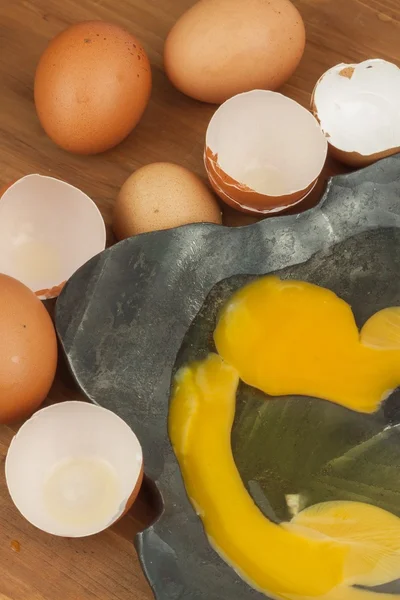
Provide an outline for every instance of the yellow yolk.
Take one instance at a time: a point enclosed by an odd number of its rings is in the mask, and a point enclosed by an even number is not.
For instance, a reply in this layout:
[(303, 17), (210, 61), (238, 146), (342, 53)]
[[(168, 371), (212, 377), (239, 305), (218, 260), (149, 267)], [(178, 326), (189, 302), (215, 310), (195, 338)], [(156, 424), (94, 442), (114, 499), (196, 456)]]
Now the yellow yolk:
[(365, 325), (360, 335), (349, 305), (329, 290), (309, 283), (291, 280), (283, 281), (274, 276), (267, 276), (246, 286), (233, 295), (224, 308), (214, 334), (215, 343), (219, 354), (226, 362), (235, 367), (244, 382), (273, 396), (282, 395), (304, 395), (332, 401), (359, 412), (374, 412), (384, 398), (400, 384), (400, 307), (389, 308), (374, 315)]
[(304, 600), (317, 597), (326, 600), (398, 600), (400, 596), (375, 593), (351, 587), (355, 583), (377, 585), (400, 577), (400, 519), (378, 508), (362, 503), (340, 502), (320, 504), (303, 511), (290, 523), (274, 524), (262, 514), (246, 491), (236, 467), (231, 450), (231, 429), (234, 416), (239, 373), (215, 354), (210, 354), (205, 360), (182, 368), (176, 376), (169, 416), (169, 431), (172, 444), (180, 465), (188, 495), (202, 520), (211, 543), (224, 559), (253, 586), (275, 598), (291, 600)]
[[(341, 582), (347, 549), (329, 540), (318, 540), (288, 531), (265, 518), (245, 490), (232, 456), (230, 437), (234, 417), (238, 374), (234, 369), (224, 364), (217, 355), (211, 355), (204, 363), (198, 363), (181, 371), (177, 377), (175, 390), (170, 408), (170, 437), (182, 470), (187, 492), (202, 519), (211, 543), (250, 580), (259, 588), (279, 594), (290, 593), (316, 596), (325, 593)], [(315, 572), (322, 574), (319, 578), (315, 578)]]
[(382, 310), (373, 315), (367, 322), (362, 329), (361, 334), (361, 340), (362, 344), (376, 349), (391, 350), (400, 350), (400, 307), (391, 307)]
[(371, 587), (381, 585), (397, 579), (400, 573), (400, 518), (386, 511), (372, 505), (359, 502), (336, 501), (327, 502), (312, 506), (304, 510), (292, 519), (291, 523), (313, 529), (327, 536), (348, 544), (350, 548), (350, 553), (347, 558), (345, 575), (347, 582)]

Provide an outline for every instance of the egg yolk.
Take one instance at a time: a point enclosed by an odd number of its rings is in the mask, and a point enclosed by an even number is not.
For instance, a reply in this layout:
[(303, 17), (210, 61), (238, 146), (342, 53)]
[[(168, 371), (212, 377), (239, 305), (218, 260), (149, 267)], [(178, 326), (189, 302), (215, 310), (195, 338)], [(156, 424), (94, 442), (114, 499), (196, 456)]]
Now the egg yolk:
[(182, 368), (177, 374), (170, 408), (169, 431), (172, 444), (180, 466), (189, 498), (202, 520), (211, 545), (249, 584), (272, 597), (283, 599), (295, 599), (322, 598), (326, 600), (399, 600), (400, 595), (382, 594), (352, 587), (353, 584), (374, 586), (400, 578), (400, 518), (371, 505), (355, 502), (336, 502), (319, 504), (300, 513), (291, 522), (276, 524), (268, 520), (256, 506), (243, 484), (233, 458), (231, 447), (231, 429), (234, 417), (237, 387), (239, 380), (238, 372), (215, 354), (210, 354), (204, 361)]
[[(277, 524), (266, 518), (255, 504), (244, 486), (234, 461), (231, 446), (231, 430), (234, 418), (237, 387), (240, 379), (272, 395), (296, 394), (314, 396), (341, 404), (354, 410), (369, 412), (375, 411), (383, 397), (400, 383), (400, 308), (385, 309), (373, 316), (359, 333), (350, 307), (330, 291), (305, 282), (281, 281), (275, 277), (266, 277), (247, 286), (235, 294), (224, 308), (215, 331), (215, 344), (220, 355), (210, 353), (206, 360), (183, 367), (176, 375), (169, 413), (169, 435), (182, 472), (189, 498), (202, 520), (210, 542), (220, 555), (252, 586), (273, 597), (286, 600), (320, 598), (327, 600), (388, 600), (388, 595), (353, 586), (377, 586), (400, 578), (400, 518), (372, 505), (356, 502), (327, 502), (304, 509), (289, 522)], [(400, 600), (400, 595), (389, 595), (390, 600)]]
[(400, 307), (388, 308), (375, 314), (364, 326), (360, 334), (349, 305), (329, 290), (309, 283), (291, 280), (283, 281), (273, 275), (255, 281), (234, 294), (223, 310), (214, 333), (214, 339), (219, 355), (228, 363), (236, 368), (244, 382), (273, 396), (284, 395), (304, 395), (332, 401), (354, 410), (368, 413), (376, 411), (381, 401), (400, 384)]

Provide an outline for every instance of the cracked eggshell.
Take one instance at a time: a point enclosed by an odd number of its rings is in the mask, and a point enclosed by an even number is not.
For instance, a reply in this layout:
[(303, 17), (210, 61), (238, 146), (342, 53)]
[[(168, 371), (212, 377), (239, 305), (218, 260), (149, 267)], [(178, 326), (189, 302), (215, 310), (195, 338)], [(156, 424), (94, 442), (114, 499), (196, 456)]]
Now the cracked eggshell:
[(50, 534), (66, 537), (84, 537), (98, 533), (112, 525), (129, 510), (137, 496), (143, 479), (143, 459), (141, 446), (136, 436), (129, 426), (113, 412), (98, 406), (84, 402), (70, 401), (51, 406), (38, 412), (23, 425), (12, 441), (7, 455), (5, 468), (7, 485), (13, 501), (20, 512), (31, 524)]
[(241, 211), (256, 214), (278, 213), (302, 201), (315, 186), (325, 163), (327, 152), (327, 142), (314, 116), (298, 103), (278, 93), (262, 90), (256, 90), (233, 97), (220, 106), (212, 118), (207, 129), (204, 157), (205, 167), (212, 187), (224, 202)]
[(329, 142), (330, 153), (341, 162), (353, 167), (363, 167), (400, 151), (400, 111), (399, 107), (400, 89), (400, 70), (395, 64), (379, 59), (371, 59), (358, 64), (340, 64), (328, 70), (319, 80), (315, 87), (312, 97), (312, 110)]
[(34, 174), (22, 178), (7, 188), (0, 199), (0, 271), (19, 280), (32, 290), (41, 300), (58, 296), (63, 286), (76, 270), (95, 255), (104, 250), (106, 242), (106, 231), (104, 221), (96, 205), (88, 196), (78, 189), (60, 180), (45, 176)]

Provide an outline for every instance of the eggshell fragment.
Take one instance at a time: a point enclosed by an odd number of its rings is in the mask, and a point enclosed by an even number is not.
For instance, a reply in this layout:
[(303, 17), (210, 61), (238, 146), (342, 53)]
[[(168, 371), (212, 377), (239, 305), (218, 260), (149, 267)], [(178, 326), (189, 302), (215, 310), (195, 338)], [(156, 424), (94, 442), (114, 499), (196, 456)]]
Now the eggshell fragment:
[(46, 398), (54, 379), (57, 365), (57, 342), (55, 330), (50, 316), (45, 307), (29, 288), (19, 281), (0, 273), (0, 423), (8, 423), (30, 416)]
[(105, 225), (100, 212), (94, 202), (80, 190), (60, 180), (40, 175), (29, 175), (19, 180), (8, 188), (0, 199), (0, 271), (21, 281), (27, 286), (41, 299), (57, 297), (66, 281), (82, 265), (105, 248), (106, 240)]
[(116, 522), (132, 505), (140, 489), (143, 476), (143, 460), (141, 447), (135, 434), (125, 422), (113, 412), (92, 404), (72, 401), (51, 406), (40, 411), (22, 426), (10, 445), (6, 460), (6, 480), (10, 494), (18, 510), (31, 524), (50, 534), (67, 537), (84, 537), (98, 533)]
[(325, 163), (327, 151), (327, 142), (316, 120), (312, 114), (296, 102), (278, 93), (262, 90), (255, 90), (250, 92), (238, 95), (221, 105), (212, 118), (207, 129), (204, 158), (206, 170), (211, 184), (218, 195), (228, 204), (241, 211), (260, 214), (278, 213), (302, 201), (314, 187)]
[(200, 222), (221, 223), (221, 212), (218, 203), (211, 192), (199, 177), (187, 169), (177, 164), (163, 162), (149, 164), (135, 171), (126, 181), (120, 191), (114, 208), (113, 229), (119, 240), (130, 236), (151, 231), (167, 229), (191, 223)]
[(400, 87), (400, 70), (396, 65), (380, 59), (373, 59), (357, 64), (340, 64), (330, 69), (320, 78), (313, 92), (312, 109), (319, 122), (324, 133), (328, 140), (331, 153), (345, 164), (356, 167), (362, 167), (400, 151), (400, 113), (399, 109)]
[(168, 35), (164, 50), (164, 63), (167, 74), (173, 84), (182, 92), (198, 100), (213, 103), (220, 103), (236, 94), (258, 88), (276, 90), (288, 80), (297, 67), (303, 55), (305, 44), (305, 27), (299, 11), (289, 0), (200, 0), (181, 16)]

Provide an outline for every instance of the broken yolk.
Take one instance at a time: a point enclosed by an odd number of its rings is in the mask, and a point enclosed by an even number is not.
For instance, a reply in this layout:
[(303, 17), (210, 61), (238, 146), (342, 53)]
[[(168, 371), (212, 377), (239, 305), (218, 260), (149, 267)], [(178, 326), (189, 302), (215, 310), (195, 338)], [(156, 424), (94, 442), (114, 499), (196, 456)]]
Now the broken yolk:
[[(234, 417), (238, 374), (232, 367), (225, 365), (217, 355), (211, 355), (206, 361), (184, 369), (178, 374), (170, 411), (170, 437), (182, 470), (187, 492), (202, 519), (212, 545), (261, 590), (273, 591), (278, 594), (289, 593), (307, 595), (319, 595), (325, 593), (341, 582), (347, 549), (329, 540), (318, 540), (291, 532), (271, 522), (261, 513), (245, 490), (232, 456), (230, 437)], [(316, 579), (315, 572), (324, 575)], [(288, 565), (299, 565), (294, 570)]]
[(378, 586), (400, 578), (400, 518), (372, 505), (356, 502), (327, 502), (307, 508), (287, 523), (275, 524), (263, 515), (245, 489), (233, 458), (231, 446), (231, 431), (235, 411), (237, 387), (240, 379), (272, 395), (298, 394), (319, 397), (358, 411), (373, 412), (385, 396), (400, 383), (400, 307), (390, 308), (375, 314), (359, 332), (349, 305), (328, 290), (304, 282), (282, 281), (275, 277), (266, 277), (247, 286), (235, 294), (224, 308), (214, 335), (216, 346), (221, 356), (210, 354), (205, 360), (184, 367), (176, 374), (169, 415), (169, 434), (183, 477), (189, 498), (202, 520), (210, 542), (219, 554), (252, 586), (273, 597), (286, 600), (389, 600), (400, 600), (400, 595), (381, 593), (353, 586)]
[[(400, 519), (383, 510), (367, 504), (347, 502), (322, 503), (305, 510), (288, 523), (276, 524), (268, 520), (257, 507), (244, 487), (234, 461), (231, 448), (231, 428), (233, 423), (239, 373), (215, 354), (210, 354), (204, 361), (182, 368), (177, 374), (170, 408), (169, 423), (170, 438), (180, 465), (189, 498), (202, 520), (211, 544), (222, 557), (252, 586), (273, 597), (286, 600), (317, 598), (328, 600), (388, 600), (388, 595), (351, 587), (354, 584), (376, 585), (394, 580), (400, 576)], [(390, 600), (399, 600), (400, 595), (389, 595)]]
[(223, 310), (214, 334), (215, 343), (219, 354), (225, 361), (237, 369), (242, 380), (272, 396), (285, 395), (303, 395), (328, 400), (360, 412), (374, 412), (384, 398), (400, 384), (400, 307), (388, 308), (375, 314), (364, 326), (360, 334), (349, 305), (329, 290), (309, 283), (291, 280), (283, 281), (274, 276), (268, 276), (249, 284), (233, 295)]

